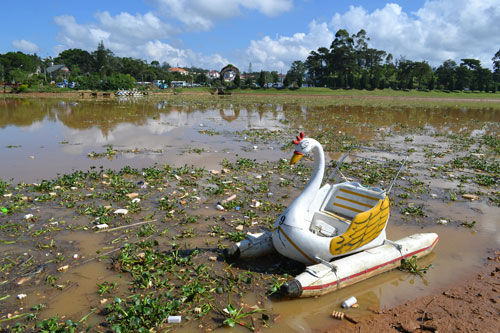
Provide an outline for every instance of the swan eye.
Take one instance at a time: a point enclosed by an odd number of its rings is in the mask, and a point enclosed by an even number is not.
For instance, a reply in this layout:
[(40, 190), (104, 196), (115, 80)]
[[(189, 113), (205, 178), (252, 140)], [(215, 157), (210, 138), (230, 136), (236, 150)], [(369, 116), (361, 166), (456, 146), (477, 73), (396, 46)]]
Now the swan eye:
[(309, 144), (309, 142), (307, 141), (303, 141), (300, 143), (300, 147), (303, 149), (307, 148)]

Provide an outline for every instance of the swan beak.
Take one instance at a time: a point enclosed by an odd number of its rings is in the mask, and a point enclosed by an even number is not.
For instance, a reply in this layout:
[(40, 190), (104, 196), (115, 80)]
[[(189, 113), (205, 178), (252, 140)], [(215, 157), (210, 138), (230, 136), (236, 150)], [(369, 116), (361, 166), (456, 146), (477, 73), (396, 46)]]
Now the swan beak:
[(295, 151), (290, 161), (290, 165), (293, 165), (297, 163), (303, 156), (303, 154), (299, 152)]

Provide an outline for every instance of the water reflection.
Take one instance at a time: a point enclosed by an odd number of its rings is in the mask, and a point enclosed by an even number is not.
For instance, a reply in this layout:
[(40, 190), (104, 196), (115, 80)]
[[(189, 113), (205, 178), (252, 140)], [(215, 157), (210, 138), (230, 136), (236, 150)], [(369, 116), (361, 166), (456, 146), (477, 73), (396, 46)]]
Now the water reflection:
[[(500, 122), (498, 113), (488, 109), (442, 108), (421, 108), (344, 106), (314, 107), (291, 104), (248, 103), (243, 105), (226, 100), (215, 100), (209, 104), (188, 103), (175, 105), (167, 100), (150, 100), (146, 98), (125, 97), (118, 100), (64, 101), (45, 99), (0, 99), (0, 151), (3, 157), (0, 178), (27, 181), (50, 177), (76, 169), (85, 169), (96, 164), (120, 169), (126, 163), (134, 167), (140, 167), (155, 163), (183, 164), (197, 163), (205, 167), (216, 167), (225, 156), (219, 152), (245, 155), (242, 142), (233, 140), (227, 133), (251, 128), (259, 128), (272, 130), (285, 127), (300, 128), (310, 132), (312, 124), (319, 124), (315, 131), (333, 131), (367, 142), (384, 138), (395, 126), (428, 129), (436, 132), (453, 133), (485, 131), (484, 124)], [(163, 150), (167, 154), (128, 154), (126, 159), (117, 159), (112, 163), (103, 160), (93, 161), (87, 158), (87, 153), (103, 151), (103, 145), (111, 145), (121, 150), (134, 149)], [(248, 157), (267, 159), (285, 157), (281, 151), (263, 151)], [(188, 150), (189, 146), (220, 153), (197, 156), (179, 153)], [(222, 135), (199, 134), (199, 130), (205, 130)]]

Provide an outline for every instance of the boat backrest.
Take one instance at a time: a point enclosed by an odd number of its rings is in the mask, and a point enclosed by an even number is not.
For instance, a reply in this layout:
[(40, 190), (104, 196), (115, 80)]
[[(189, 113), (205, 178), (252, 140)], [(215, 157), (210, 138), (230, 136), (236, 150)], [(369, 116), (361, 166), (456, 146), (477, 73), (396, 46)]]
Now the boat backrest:
[(357, 183), (343, 183), (332, 187), (323, 204), (320, 210), (340, 214), (346, 216), (352, 219), (359, 213), (369, 210), (373, 207), (382, 199), (386, 196), (385, 191), (373, 188), (366, 188)]

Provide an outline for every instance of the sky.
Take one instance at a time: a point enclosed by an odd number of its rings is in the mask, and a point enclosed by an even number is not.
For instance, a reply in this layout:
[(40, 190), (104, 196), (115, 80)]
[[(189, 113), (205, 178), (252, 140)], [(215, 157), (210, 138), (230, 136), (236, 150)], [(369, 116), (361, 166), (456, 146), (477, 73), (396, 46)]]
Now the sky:
[(63, 50), (77, 48), (94, 51), (100, 41), (117, 56), (138, 58), (150, 61), (168, 62), (171, 66), (192, 67), (218, 70), (230, 63), (235, 65), (242, 71), (248, 71), (250, 62), (253, 71), (265, 70), (286, 73), (293, 61), (306, 59), (311, 51), (330, 46), (338, 29), (345, 29), (353, 35), (363, 28), (370, 39), (369, 46), (392, 54), (395, 59), (403, 58), (414, 61), (426, 61), (435, 68), (450, 58), (460, 64), (460, 59), (469, 58), (479, 59), (483, 67), (492, 68), (491, 60), (500, 47), (500, 0), (395, 0), (391, 1), (373, 0), (346, 1), (341, 0), (66, 0), (21, 0), (4, 2), (0, 40), (0, 53), (15, 51), (37, 54), (43, 58), (56, 56)]

